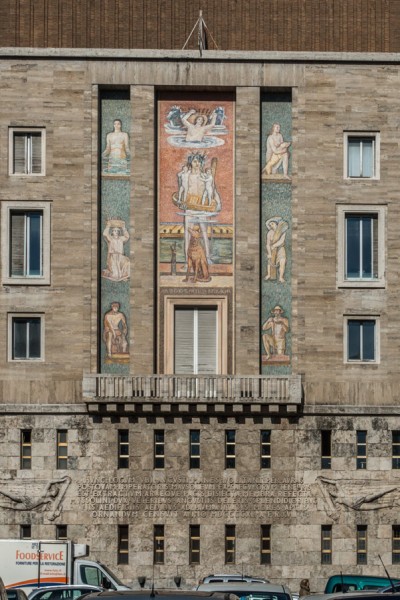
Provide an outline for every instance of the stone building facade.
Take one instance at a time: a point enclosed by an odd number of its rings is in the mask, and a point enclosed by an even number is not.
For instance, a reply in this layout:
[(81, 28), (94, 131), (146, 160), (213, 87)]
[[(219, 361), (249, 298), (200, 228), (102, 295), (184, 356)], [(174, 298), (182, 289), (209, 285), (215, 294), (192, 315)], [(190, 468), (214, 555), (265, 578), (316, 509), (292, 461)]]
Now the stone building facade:
[(0, 351), (0, 537), (67, 538), (90, 545), (90, 554), (118, 572), (126, 583), (138, 586), (137, 576), (170, 587), (176, 574), (188, 588), (209, 572), (251, 572), (298, 589), (301, 578), (310, 577), (312, 591), (320, 591), (327, 577), (339, 571), (382, 574), (379, 553), (393, 576), (400, 576), (400, 432), (398, 399), (399, 261), (399, 57), (394, 54), (349, 54), (193, 51), (4, 48), (0, 50), (0, 154), (1, 254), (0, 326), (4, 336)]

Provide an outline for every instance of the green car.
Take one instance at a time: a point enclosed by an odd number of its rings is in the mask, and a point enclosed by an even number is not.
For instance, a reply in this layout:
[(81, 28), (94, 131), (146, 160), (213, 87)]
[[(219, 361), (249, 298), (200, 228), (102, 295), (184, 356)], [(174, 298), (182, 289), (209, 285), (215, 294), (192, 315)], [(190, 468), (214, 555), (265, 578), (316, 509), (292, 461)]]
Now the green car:
[[(384, 587), (389, 586), (390, 582), (387, 577), (356, 575), (333, 575), (328, 580), (324, 592), (325, 593), (351, 592), (359, 590), (375, 590)], [(392, 583), (400, 583), (399, 579), (392, 578)]]

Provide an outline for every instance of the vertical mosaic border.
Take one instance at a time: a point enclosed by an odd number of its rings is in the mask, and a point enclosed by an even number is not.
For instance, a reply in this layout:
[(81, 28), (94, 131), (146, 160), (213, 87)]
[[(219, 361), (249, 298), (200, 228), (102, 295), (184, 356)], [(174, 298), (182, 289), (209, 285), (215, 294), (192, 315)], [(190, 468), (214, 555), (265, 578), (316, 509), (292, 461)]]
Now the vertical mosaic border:
[(289, 93), (266, 93), (262, 95), (261, 112), (261, 130), (262, 134), (261, 151), (261, 199), (262, 205), (261, 244), (261, 374), (286, 375), (291, 373), (292, 339), (292, 192), (291, 172), (292, 156), (292, 99)]
[(100, 347), (100, 373), (129, 375), (130, 302), (130, 193), (131, 189), (130, 174), (130, 147), (131, 111), (129, 91), (107, 90), (100, 94), (100, 210), (99, 237), (100, 259), (100, 321), (99, 325), (100, 333), (99, 339)]

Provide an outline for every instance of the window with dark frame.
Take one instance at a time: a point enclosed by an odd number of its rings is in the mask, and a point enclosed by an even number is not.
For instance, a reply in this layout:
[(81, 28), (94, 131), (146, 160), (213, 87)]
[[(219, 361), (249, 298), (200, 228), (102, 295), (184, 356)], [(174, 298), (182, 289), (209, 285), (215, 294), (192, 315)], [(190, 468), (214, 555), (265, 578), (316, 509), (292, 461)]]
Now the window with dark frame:
[(332, 564), (332, 525), (321, 525), (321, 564)]
[(396, 430), (392, 431), (392, 469), (400, 469), (400, 431)]
[(225, 525), (225, 564), (235, 564), (236, 560), (236, 525)]
[(154, 549), (153, 558), (154, 564), (164, 564), (165, 558), (165, 542), (164, 529), (164, 525), (154, 525), (154, 538), (153, 545)]
[(261, 455), (261, 469), (271, 469), (271, 430), (262, 430), (260, 433)]
[(67, 430), (57, 430), (57, 469), (68, 469), (68, 434)]
[(374, 362), (377, 360), (376, 353), (376, 319), (357, 319), (349, 318), (347, 321), (347, 362)]
[(12, 316), (12, 329), (11, 334), (12, 338), (11, 349), (11, 360), (37, 360), (42, 358), (41, 329), (42, 325), (40, 317), (18, 316)]
[(32, 539), (32, 532), (31, 525), (29, 524), (24, 524), (20, 525), (20, 539), (25, 540), (23, 539), (27, 540)]
[(357, 525), (357, 565), (367, 565), (367, 525)]
[(189, 528), (190, 545), (189, 546), (189, 564), (200, 564), (200, 525), (190, 525)]
[(16, 129), (12, 129), (12, 154), (10, 168), (10, 174), (15, 175), (39, 175), (44, 174), (43, 156), (44, 130), (36, 130), (28, 131), (22, 128), (20, 130)]
[(154, 430), (154, 469), (164, 469), (165, 465), (165, 434), (164, 430)]
[(57, 525), (56, 526), (56, 539), (59, 540), (67, 540), (68, 538), (68, 529), (67, 525), (61, 524)]
[(332, 434), (331, 430), (321, 430), (321, 469), (331, 469), (331, 440)]
[(260, 553), (260, 564), (271, 564), (271, 525), (261, 525)]
[(32, 467), (32, 430), (22, 430), (20, 440), (20, 468), (24, 470), (30, 470)]
[(356, 458), (356, 469), (367, 469), (367, 431), (363, 430), (358, 430), (356, 433), (357, 444), (356, 453), (357, 451)]
[(393, 525), (392, 528), (392, 564), (400, 564), (400, 525)]
[(189, 434), (190, 438), (189, 445), (189, 450), (190, 454), (189, 459), (189, 469), (200, 469), (200, 430), (190, 430)]
[(236, 430), (225, 430), (225, 469), (235, 469), (236, 463)]
[(378, 213), (357, 214), (352, 212), (345, 213), (345, 279), (350, 281), (367, 280), (374, 280), (378, 278)]
[(129, 469), (129, 430), (118, 430), (118, 469)]
[(118, 543), (117, 564), (129, 564), (129, 525), (118, 525)]

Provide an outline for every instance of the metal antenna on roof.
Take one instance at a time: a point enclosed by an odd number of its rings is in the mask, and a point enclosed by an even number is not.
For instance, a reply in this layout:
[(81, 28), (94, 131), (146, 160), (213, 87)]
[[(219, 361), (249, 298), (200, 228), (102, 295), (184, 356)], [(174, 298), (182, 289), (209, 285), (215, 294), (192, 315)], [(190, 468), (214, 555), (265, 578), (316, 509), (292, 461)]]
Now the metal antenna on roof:
[(198, 28), (198, 42), (197, 44), (199, 49), (200, 57), (202, 56), (202, 51), (208, 49), (208, 43), (207, 34), (209, 35), (214, 44), (216, 49), (219, 49), (206, 24), (203, 18), (202, 13), (202, 9), (199, 12), (199, 17), (196, 22), (183, 47), (182, 50), (184, 50), (188, 44), (197, 26)]

